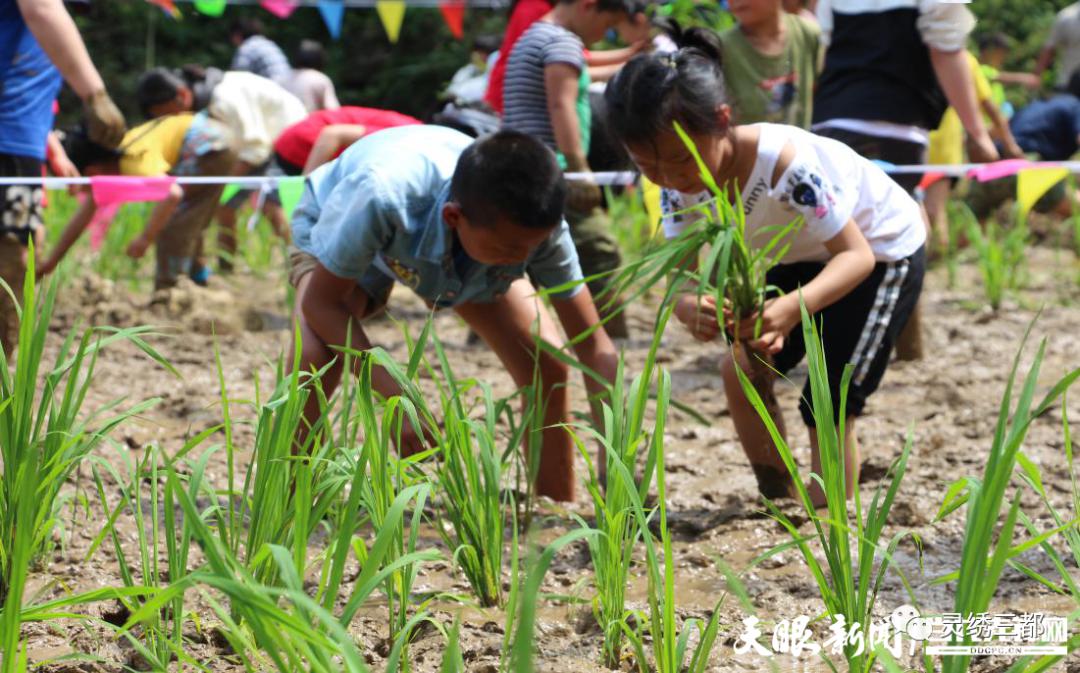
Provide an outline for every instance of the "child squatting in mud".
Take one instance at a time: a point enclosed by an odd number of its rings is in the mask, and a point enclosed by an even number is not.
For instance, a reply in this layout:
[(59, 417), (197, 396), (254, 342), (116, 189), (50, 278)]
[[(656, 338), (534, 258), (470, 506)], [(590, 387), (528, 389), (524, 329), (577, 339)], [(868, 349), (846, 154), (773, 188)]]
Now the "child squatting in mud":
[[(786, 255), (768, 272), (767, 283), (784, 293), (767, 300), (760, 315), (740, 322), (736, 337), (750, 340), (750, 347), (782, 374), (794, 367), (805, 354), (800, 324), (799, 287), (809, 313), (822, 324), (830, 391), (837, 402), (844, 365), (855, 366), (847, 400), (845, 459), (848, 498), (858, 477), (858, 452), (854, 421), (883, 376), (895, 338), (905, 324), (921, 290), (925, 266), (925, 226), (919, 206), (879, 168), (844, 145), (790, 126), (772, 124), (732, 125), (715, 34), (690, 29), (677, 54), (634, 57), (605, 91), (610, 126), (645, 175), (669, 191), (665, 235), (675, 237), (694, 224), (694, 215), (679, 212), (711, 200), (692, 154), (673, 129), (676, 122), (687, 131), (718, 186), (736, 187), (743, 196), (748, 244), (758, 248), (771, 237), (763, 228), (782, 226), (801, 216), (804, 223), (788, 235)], [(791, 480), (766, 428), (742, 390), (735, 366), (749, 372), (750, 360), (742, 349), (738, 364), (732, 354), (723, 361), (723, 379), (730, 412), (762, 494), (771, 498), (793, 494)], [(720, 313), (713, 297), (688, 294), (679, 298), (675, 313), (697, 339), (710, 342), (721, 333)], [(799, 408), (810, 431), (813, 471), (821, 474), (808, 381)], [(776, 410), (772, 389), (775, 376), (767, 375), (754, 382), (763, 398)], [(815, 506), (826, 502), (821, 486), (814, 480), (807, 486)], [(772, 419), (783, 433), (782, 415), (775, 412)], [(753, 339), (757, 317), (761, 323), (759, 338)]]
[[(554, 154), (537, 139), (507, 130), (475, 141), (452, 129), (430, 126), (406, 126), (384, 130), (356, 142), (337, 159), (312, 172), (292, 219), (291, 281), (297, 289), (296, 318), (300, 326), (302, 371), (319, 370), (333, 362), (321, 380), (328, 396), (340, 381), (343, 365), (334, 346), (348, 345), (359, 351), (372, 346), (361, 325), (384, 309), (395, 282), (406, 284), (433, 308), (451, 308), (493, 349), (518, 387), (530, 384), (538, 367), (544, 409), (542, 450), (537, 478), (537, 492), (561, 501), (574, 499), (573, 443), (561, 424), (569, 421), (568, 367), (546, 351), (537, 352), (536, 336), (559, 349), (565, 342), (525, 273), (553, 291), (551, 304), (570, 339), (594, 330), (573, 347), (580, 362), (610, 382), (618, 365), (615, 349), (602, 327), (562, 215), (566, 186)], [(373, 371), (373, 388), (387, 398), (401, 391), (387, 371)], [(404, 430), (400, 450), (405, 456), (421, 449), (423, 442), (415, 427)], [(590, 396), (601, 393), (604, 385), (585, 377)], [(306, 412), (309, 422), (319, 413), (313, 397)]]

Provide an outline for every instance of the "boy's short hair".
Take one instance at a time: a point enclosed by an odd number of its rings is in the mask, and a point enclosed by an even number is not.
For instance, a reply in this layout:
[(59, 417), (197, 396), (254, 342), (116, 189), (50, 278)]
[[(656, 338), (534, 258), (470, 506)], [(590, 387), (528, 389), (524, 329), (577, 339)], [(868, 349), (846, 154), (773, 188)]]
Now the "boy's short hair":
[(994, 49), (1009, 50), (1011, 47), (1011, 42), (1009, 37), (1003, 33), (999, 32), (991, 32), (979, 36), (977, 40), (977, 44), (980, 51)]
[(325, 50), (323, 46), (320, 42), (309, 39), (305, 39), (301, 41), (293, 59), (293, 66), (298, 69), (310, 69), (322, 71), (325, 67)]
[(255, 35), (260, 35), (264, 34), (265, 30), (263, 23), (258, 19), (254, 18), (241, 18), (233, 21), (230, 25), (230, 35), (239, 34), (244, 40)]
[(138, 80), (136, 87), (136, 99), (144, 116), (151, 117), (150, 109), (158, 105), (172, 101), (187, 84), (180, 75), (164, 67), (155, 67), (143, 73)]
[(84, 126), (79, 125), (60, 131), (61, 144), (70, 161), (83, 174), (89, 166), (105, 164), (111, 165), (118, 161), (122, 155), (122, 150), (108, 148), (91, 141)]
[(459, 158), (451, 183), (451, 196), (472, 225), (495, 228), (500, 216), (527, 228), (549, 229), (558, 225), (561, 220), (566, 196), (566, 184), (554, 153), (540, 141), (529, 135), (515, 131), (504, 130), (480, 138), (467, 147)]

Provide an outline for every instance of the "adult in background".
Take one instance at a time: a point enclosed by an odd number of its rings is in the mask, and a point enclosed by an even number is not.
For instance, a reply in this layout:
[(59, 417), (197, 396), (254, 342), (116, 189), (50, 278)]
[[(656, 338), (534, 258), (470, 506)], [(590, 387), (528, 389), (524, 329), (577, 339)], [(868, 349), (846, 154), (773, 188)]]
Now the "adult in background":
[(333, 81), (324, 73), (326, 56), (322, 44), (314, 40), (306, 39), (301, 41), (293, 60), (294, 67), (286, 88), (304, 103), (308, 113), (320, 110), (331, 110), (341, 108)]
[[(66, 80), (82, 101), (90, 136), (105, 146), (116, 147), (125, 132), (124, 118), (110, 98), (75, 25), (60, 0), (0, 0), (0, 177), (40, 177), (46, 153), (46, 140), (53, 123), (53, 104), (62, 80)], [(11, 288), (16, 297), (21, 297), (30, 239), (38, 238), (43, 229), (41, 207), (44, 191), (40, 185), (14, 185), (0, 188), (0, 276)], [(9, 356), (14, 350), (19, 322), (14, 304), (6, 291), (0, 291), (0, 344)]]
[(1080, 68), (1080, 1), (1063, 8), (1057, 15), (1050, 34), (1038, 59), (1034, 74), (1036, 75), (1036, 85), (1041, 82), (1043, 73), (1051, 67), (1056, 59), (1056, 88), (1060, 90), (1066, 89), (1071, 74)]
[(283, 86), (288, 84), (292, 76), (292, 69), (285, 54), (277, 44), (264, 36), (264, 26), (258, 19), (239, 19), (232, 23), (230, 29), (230, 40), (237, 49), (229, 69), (235, 71), (245, 71), (268, 78)]
[[(827, 48), (824, 65), (815, 94), (812, 131), (844, 142), (865, 157), (899, 165), (924, 163), (928, 142), (928, 130), (937, 128), (948, 105), (953, 105), (968, 136), (968, 156), (975, 162), (994, 161), (1000, 157), (982, 120), (977, 104), (965, 47), (976, 20), (965, 5), (934, 0), (898, 0), (885, 6), (874, 0), (818, 0), (817, 14)], [(917, 308), (897, 343), (897, 356), (902, 359), (921, 359), (921, 319)], [(922, 178), (921, 174), (892, 174), (892, 178), (912, 195)]]

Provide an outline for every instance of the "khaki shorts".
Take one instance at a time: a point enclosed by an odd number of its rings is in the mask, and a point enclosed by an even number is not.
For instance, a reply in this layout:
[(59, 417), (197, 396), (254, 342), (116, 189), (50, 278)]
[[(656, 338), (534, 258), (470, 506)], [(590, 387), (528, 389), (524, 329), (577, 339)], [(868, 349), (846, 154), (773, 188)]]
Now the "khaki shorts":
[[(377, 270), (373, 269), (367, 273), (362, 281), (357, 283), (357, 288), (366, 295), (368, 303), (362, 320), (368, 320), (377, 317), (384, 313), (394, 281)], [(299, 248), (294, 244), (290, 244), (288, 248), (289, 271), (288, 278), (289, 282), (294, 288), (298, 288), (302, 279), (320, 265), (317, 258)]]

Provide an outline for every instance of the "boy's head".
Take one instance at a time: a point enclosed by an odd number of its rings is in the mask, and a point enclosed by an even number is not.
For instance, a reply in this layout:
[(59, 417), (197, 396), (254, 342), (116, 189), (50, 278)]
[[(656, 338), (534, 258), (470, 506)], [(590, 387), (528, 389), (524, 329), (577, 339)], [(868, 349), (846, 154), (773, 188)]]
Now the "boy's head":
[(137, 84), (136, 95), (140, 108), (146, 117), (152, 118), (192, 110), (194, 101), (194, 96), (186, 81), (179, 75), (165, 68), (158, 67), (147, 71), (140, 78)]
[(473, 41), (471, 53), (471, 62), (478, 68), (482, 70), (486, 68), (487, 62), (491, 54), (500, 49), (502, 41), (502, 37), (498, 35), (492, 35), (487, 34), (477, 36)]
[(1007, 35), (999, 32), (985, 34), (979, 37), (978, 43), (980, 54), (979, 61), (983, 63), (999, 69), (1002, 67), (1011, 47), (1010, 41)]
[(781, 14), (783, 10), (783, 0), (729, 0), (729, 8), (732, 14), (739, 23), (745, 26), (753, 26), (758, 25)]
[(119, 160), (122, 155), (122, 150), (108, 148), (91, 141), (84, 126), (79, 126), (63, 130), (61, 134), (61, 144), (69, 159), (82, 175), (86, 176), (119, 174)]
[(615, 28), (637, 14), (642, 13), (644, 9), (644, 0), (558, 0), (560, 5), (572, 6), (574, 10), (570, 23), (564, 26), (579, 36), (587, 46), (604, 38), (608, 31)]
[(230, 26), (230, 39), (234, 46), (238, 46), (251, 36), (264, 34), (264, 29), (263, 24), (258, 19), (250, 18), (245, 18), (234, 21)]
[(537, 139), (515, 131), (501, 131), (476, 140), (460, 156), (451, 183), (450, 201), (443, 208), (444, 221), (455, 230), (466, 253), (477, 262), (495, 265), (511, 265), (523, 263), (532, 251), (551, 235), (552, 230), (561, 222), (566, 192), (565, 181), (553, 152)]
[(321, 43), (317, 41), (308, 39), (304, 39), (300, 43), (299, 47), (293, 59), (293, 66), (298, 69), (309, 69), (321, 71), (325, 69), (325, 51)]

